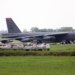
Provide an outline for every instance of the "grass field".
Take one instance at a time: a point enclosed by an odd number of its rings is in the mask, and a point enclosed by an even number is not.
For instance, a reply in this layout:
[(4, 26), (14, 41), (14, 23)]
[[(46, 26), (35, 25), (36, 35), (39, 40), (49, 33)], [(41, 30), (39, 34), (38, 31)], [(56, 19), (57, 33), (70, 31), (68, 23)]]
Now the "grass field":
[(26, 56), (28, 57), (20, 56), (9, 56), (11, 57), (7, 56), (9, 57), (2, 56), (4, 57), (0, 57), (0, 75), (75, 75), (75, 57), (71, 57), (67, 56), (68, 57), (63, 56), (59, 57), (55, 56), (57, 57), (53, 56)]
[(49, 46), (51, 47), (50, 50), (51, 51), (75, 51), (75, 44), (57, 44)]

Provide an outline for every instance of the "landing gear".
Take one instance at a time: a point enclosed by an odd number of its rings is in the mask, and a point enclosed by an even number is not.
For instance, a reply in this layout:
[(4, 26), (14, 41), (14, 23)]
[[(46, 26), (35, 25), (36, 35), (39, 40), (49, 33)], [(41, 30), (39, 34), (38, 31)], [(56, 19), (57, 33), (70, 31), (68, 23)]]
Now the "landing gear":
[(74, 42), (69, 40), (66, 40), (62, 41), (62, 44), (73, 44)]

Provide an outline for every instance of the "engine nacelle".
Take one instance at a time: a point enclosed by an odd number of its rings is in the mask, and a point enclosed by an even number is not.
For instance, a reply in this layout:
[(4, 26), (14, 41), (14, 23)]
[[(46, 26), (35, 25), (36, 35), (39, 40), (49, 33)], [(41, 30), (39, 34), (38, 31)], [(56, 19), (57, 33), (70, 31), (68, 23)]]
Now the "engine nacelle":
[(31, 42), (33, 40), (30, 38), (25, 38), (20, 41), (24, 42)]
[(42, 39), (46, 40), (44, 39), (51, 41), (55, 41), (56, 37), (55, 39), (55, 36), (44, 36), (44, 38)]
[(8, 43), (13, 41), (11, 40), (3, 40), (0, 42), (4, 43)]

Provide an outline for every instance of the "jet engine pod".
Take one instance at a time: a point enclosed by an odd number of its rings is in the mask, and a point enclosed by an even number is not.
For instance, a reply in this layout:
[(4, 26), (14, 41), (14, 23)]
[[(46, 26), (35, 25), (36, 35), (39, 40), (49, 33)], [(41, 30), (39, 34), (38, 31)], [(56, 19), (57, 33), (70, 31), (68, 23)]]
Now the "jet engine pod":
[(44, 39), (51, 41), (55, 41), (56, 37), (55, 39), (55, 36), (44, 36)]
[(17, 37), (16, 40), (20, 40), (19, 41), (25, 38), (23, 37)]
[(8, 43), (13, 41), (11, 40), (3, 40), (0, 42), (4, 43)]
[(31, 42), (33, 40), (30, 38), (25, 38), (20, 41), (24, 42)]

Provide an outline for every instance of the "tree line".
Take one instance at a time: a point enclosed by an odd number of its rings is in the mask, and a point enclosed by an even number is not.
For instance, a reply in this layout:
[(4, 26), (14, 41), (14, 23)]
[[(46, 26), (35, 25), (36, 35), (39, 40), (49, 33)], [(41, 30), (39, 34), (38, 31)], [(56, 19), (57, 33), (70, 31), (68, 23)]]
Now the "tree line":
[[(62, 32), (71, 31), (75, 31), (75, 29), (74, 29), (71, 27), (62, 27), (58, 29), (49, 29), (43, 28), (45, 29), (40, 29), (37, 27), (32, 27), (30, 31), (33, 32)], [(28, 32), (25, 28), (23, 31), (24, 32)]]
[[(71, 31), (75, 31), (75, 29), (72, 27), (62, 27), (58, 29), (49, 29), (43, 28), (45, 29), (40, 29), (37, 27), (32, 27), (30, 30), (30, 32), (62, 32)], [(0, 31), (0, 34), (4, 33), (8, 33), (8, 31)], [(23, 31), (23, 33), (28, 32), (25, 28)]]

